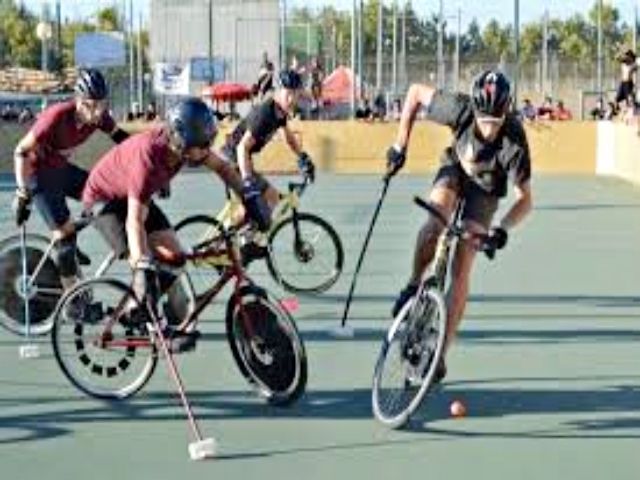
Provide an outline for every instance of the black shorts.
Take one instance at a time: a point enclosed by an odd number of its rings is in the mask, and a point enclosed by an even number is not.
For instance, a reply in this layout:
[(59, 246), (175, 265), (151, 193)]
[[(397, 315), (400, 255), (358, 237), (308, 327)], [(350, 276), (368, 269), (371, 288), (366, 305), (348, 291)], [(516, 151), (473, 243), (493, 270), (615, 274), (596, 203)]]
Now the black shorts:
[(455, 191), (461, 196), (464, 201), (462, 219), (475, 222), (489, 230), (492, 220), (497, 210), (499, 202), (499, 197), (484, 190), (477, 184), (469, 178), (462, 168), (459, 163), (448, 162), (444, 162), (441, 166), (436, 175), (433, 183), (434, 186), (445, 187)]
[(62, 226), (70, 219), (70, 212), (65, 199), (69, 198), (80, 199), (85, 184), (88, 177), (87, 171), (75, 165), (69, 164), (61, 168), (42, 168), (37, 171), (33, 197), (34, 203), (48, 227), (53, 230)]
[[(126, 233), (127, 203), (127, 199), (119, 199), (108, 202), (99, 213), (98, 217), (94, 222), (94, 226), (98, 229), (112, 249), (119, 255), (123, 254), (128, 250), (127, 245), (128, 245)], [(158, 206), (152, 200), (149, 205), (149, 210), (147, 218), (145, 222), (145, 231), (148, 235), (159, 231), (170, 230), (172, 227), (166, 216)], [(109, 217), (117, 219), (117, 222), (103, 221)]]

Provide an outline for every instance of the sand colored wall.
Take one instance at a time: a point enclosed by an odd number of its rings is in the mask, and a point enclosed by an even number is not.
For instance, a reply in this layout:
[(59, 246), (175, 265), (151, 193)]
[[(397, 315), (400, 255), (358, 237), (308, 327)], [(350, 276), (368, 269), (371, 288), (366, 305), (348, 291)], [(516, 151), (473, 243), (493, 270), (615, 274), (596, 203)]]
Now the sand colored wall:
[[(293, 122), (293, 128), (305, 147), (321, 168), (343, 173), (382, 173), (385, 162), (385, 152), (395, 139), (397, 128), (397, 123), (379, 124), (353, 122)], [(597, 129), (595, 122), (569, 122), (557, 123), (542, 122), (526, 127), (534, 164), (535, 172), (558, 174), (594, 174), (596, 166)], [(415, 126), (409, 151), (409, 157), (404, 173), (424, 173), (433, 171), (443, 150), (451, 142), (449, 129), (421, 121)], [(278, 138), (262, 152), (258, 169), (284, 171), (295, 169), (295, 160), (282, 139)]]

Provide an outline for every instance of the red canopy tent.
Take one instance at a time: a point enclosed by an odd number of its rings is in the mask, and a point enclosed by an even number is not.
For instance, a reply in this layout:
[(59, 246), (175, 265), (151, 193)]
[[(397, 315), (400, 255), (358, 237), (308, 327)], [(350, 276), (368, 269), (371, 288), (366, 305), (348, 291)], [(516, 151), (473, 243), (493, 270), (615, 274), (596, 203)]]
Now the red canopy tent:
[(354, 76), (352, 70), (343, 66), (337, 68), (323, 81), (322, 94), (323, 101), (327, 104), (342, 104), (351, 102), (353, 87), (354, 89)]
[(202, 97), (209, 97), (216, 101), (231, 101), (236, 102), (251, 99), (253, 95), (251, 87), (242, 84), (229, 82), (222, 82), (204, 87), (202, 91)]

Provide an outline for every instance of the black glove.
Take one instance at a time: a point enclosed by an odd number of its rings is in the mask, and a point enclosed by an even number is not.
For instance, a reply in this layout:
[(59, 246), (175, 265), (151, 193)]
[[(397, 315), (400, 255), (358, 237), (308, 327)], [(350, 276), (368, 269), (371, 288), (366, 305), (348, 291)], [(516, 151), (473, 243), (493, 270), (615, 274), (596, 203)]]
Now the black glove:
[(403, 167), (406, 160), (406, 148), (398, 148), (395, 144), (387, 150), (387, 177), (392, 177)]
[(12, 204), (12, 208), (17, 226), (22, 226), (29, 218), (31, 211), (31, 202), (32, 198), (30, 192), (25, 188), (18, 188), (15, 193), (14, 198)]
[(166, 199), (170, 198), (171, 194), (171, 189), (170, 184), (166, 186), (161, 188), (158, 192), (158, 197), (161, 199)]
[(160, 295), (160, 291), (158, 279), (158, 274), (156, 266), (151, 259), (144, 257), (137, 262), (134, 268), (133, 273), (132, 288), (139, 301), (143, 303), (149, 300), (152, 307), (155, 308)]
[(315, 166), (309, 156), (306, 152), (302, 152), (298, 158), (298, 168), (300, 173), (307, 179), (312, 183), (314, 182), (315, 178)]
[(243, 197), (244, 203), (248, 217), (257, 224), (258, 229), (262, 231), (266, 231), (270, 228), (271, 218), (271, 213), (269, 208), (261, 193), (257, 183), (254, 178), (249, 178), (244, 180), (243, 185)]
[(488, 241), (489, 244), (493, 249), (498, 250), (502, 249), (506, 246), (508, 239), (508, 233), (504, 228), (500, 227), (495, 227), (491, 229), (489, 234)]

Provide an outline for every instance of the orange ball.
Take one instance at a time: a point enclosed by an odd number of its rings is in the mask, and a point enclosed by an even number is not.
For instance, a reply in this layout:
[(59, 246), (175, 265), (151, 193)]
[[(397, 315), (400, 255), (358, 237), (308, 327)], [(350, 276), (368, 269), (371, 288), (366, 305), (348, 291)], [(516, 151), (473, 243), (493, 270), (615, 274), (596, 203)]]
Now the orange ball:
[(467, 412), (464, 403), (459, 400), (454, 400), (450, 405), (450, 415), (454, 418), (460, 418), (465, 417)]

